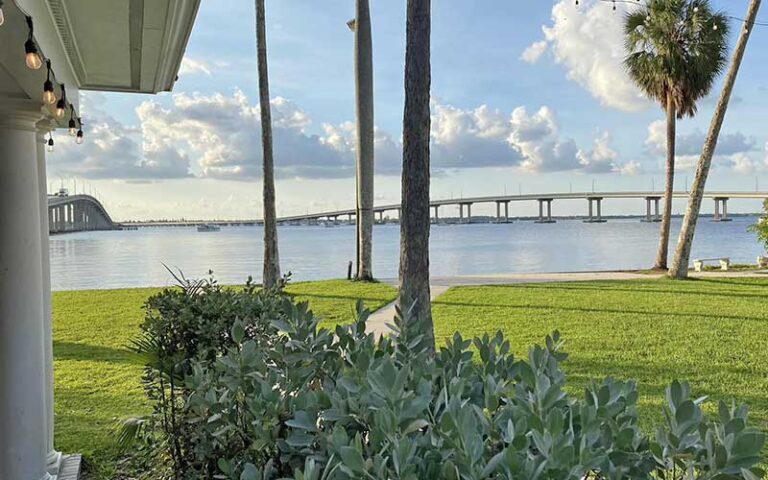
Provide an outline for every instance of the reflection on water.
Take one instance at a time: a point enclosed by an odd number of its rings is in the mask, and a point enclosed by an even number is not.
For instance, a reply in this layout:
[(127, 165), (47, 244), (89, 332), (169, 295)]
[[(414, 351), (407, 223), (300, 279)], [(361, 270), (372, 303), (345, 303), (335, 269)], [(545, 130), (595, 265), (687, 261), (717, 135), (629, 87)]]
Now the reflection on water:
[[(222, 283), (242, 282), (251, 274), (258, 280), (261, 276), (262, 242), (262, 227), (223, 227), (220, 232), (201, 233), (194, 228), (166, 228), (142, 228), (137, 231), (91, 232), (53, 236), (50, 243), (53, 288), (58, 290), (170, 285), (174, 282), (162, 264), (181, 269), (189, 277), (203, 277), (211, 269)], [(542, 272), (629, 269), (650, 267), (655, 257), (659, 225), (632, 220), (614, 220), (600, 224), (586, 224), (577, 220), (562, 220), (554, 224), (536, 224), (526, 221), (509, 224), (438, 225), (431, 228), (431, 273), (437, 276), (522, 272)], [(279, 228), (280, 256), (283, 271), (292, 271), (294, 281), (345, 277), (348, 262), (355, 257), (354, 227), (291, 226)], [(714, 223), (705, 218), (699, 223), (692, 257), (730, 256), (734, 263), (752, 263), (763, 250), (752, 233), (747, 232), (747, 226), (755, 221), (755, 217), (736, 217), (732, 222)], [(374, 230), (374, 274), (381, 279), (397, 277), (399, 256), (399, 225), (377, 225)], [(672, 244), (676, 243), (681, 218), (673, 219)]]

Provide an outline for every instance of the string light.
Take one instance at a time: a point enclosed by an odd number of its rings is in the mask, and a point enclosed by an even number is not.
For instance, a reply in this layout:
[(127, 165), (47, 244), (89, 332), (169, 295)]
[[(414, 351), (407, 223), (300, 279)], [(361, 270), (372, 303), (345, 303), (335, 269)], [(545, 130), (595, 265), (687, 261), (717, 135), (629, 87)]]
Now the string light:
[(0, 0), (0, 26), (2, 26), (4, 22), (5, 18), (4, 19), (4, 14), (3, 10), (4, 0)]
[(76, 142), (78, 145), (83, 143), (84, 139), (84, 134), (82, 128), (83, 124), (82, 123), (82, 119), (78, 117), (79, 129), (76, 135)]
[[(24, 12), (19, 5), (14, 5), (24, 15), (28, 28), (28, 35), (25, 44), (25, 62), (28, 68), (35, 70), (40, 69), (45, 61), (47, 73), (43, 88), (42, 100), (44, 104), (49, 105), (57, 104), (53, 115), (58, 119), (63, 119), (68, 107), (70, 111), (70, 119), (68, 123), (69, 136), (74, 136), (77, 144), (83, 144), (84, 136), (82, 128), (82, 119), (78, 116), (73, 104), (67, 102), (65, 84), (60, 83), (61, 97), (57, 100), (54, 87), (54, 82), (58, 82), (50, 59), (46, 59), (40, 50), (34, 36), (34, 27), (33, 18)], [(49, 152), (53, 152), (54, 144), (52, 132), (49, 132), (49, 139), (44, 142)], [(0, 0), (0, 25), (3, 25), (5, 19), (3, 8), (6, 0)]]
[(70, 109), (70, 119), (68, 123), (68, 131), (70, 136), (75, 137), (77, 132), (77, 125), (75, 121), (74, 114), (74, 108), (71, 104), (69, 105)]
[(61, 97), (58, 101), (56, 107), (56, 114), (55, 112), (56, 117), (60, 119), (64, 117), (65, 111), (67, 107), (66, 96), (65, 85), (61, 83), (61, 93), (62, 91)]
[[(617, 3), (624, 3), (638, 6), (642, 5), (641, 0), (597, 0), (597, 2), (604, 3), (611, 3), (613, 11), (617, 11)], [(726, 15), (725, 18), (743, 23), (745, 24), (745, 30), (749, 32), (750, 25), (747, 24), (747, 20), (742, 18), (730, 15)], [(751, 26), (764, 26), (768, 27), (768, 21), (755, 21), (751, 22)], [(699, 13), (700, 10), (698, 5), (694, 5), (693, 13)], [(719, 28), (718, 24), (713, 24), (713, 30), (718, 30)], [(578, 8), (580, 4), (580, 0), (575, 0), (575, 4)], [(645, 21), (650, 21), (651, 19), (649, 14)], [(648, 6), (647, 0), (644, 6)]]
[(28, 68), (35, 70), (39, 69), (42, 65), (42, 60), (33, 36), (33, 24), (32, 17), (28, 16), (26, 18), (29, 30), (28, 38), (25, 44), (25, 61)]
[(44, 84), (43, 102), (48, 105), (51, 105), (55, 103), (57, 99), (55, 94), (53, 84), (50, 78), (51, 76), (51, 64), (50, 60), (46, 60), (47, 70), (47, 78)]

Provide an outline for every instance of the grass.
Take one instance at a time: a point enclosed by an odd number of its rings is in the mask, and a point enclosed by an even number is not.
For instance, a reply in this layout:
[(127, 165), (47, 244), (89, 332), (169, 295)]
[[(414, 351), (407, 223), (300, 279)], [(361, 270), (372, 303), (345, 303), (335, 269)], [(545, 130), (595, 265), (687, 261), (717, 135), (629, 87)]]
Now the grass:
[[(437, 339), (444, 339), (458, 329), (466, 337), (503, 330), (517, 353), (523, 355), (531, 344), (542, 342), (545, 335), (556, 329), (562, 331), (570, 358), (565, 364), (571, 392), (578, 393), (589, 379), (609, 376), (639, 381), (641, 416), (646, 428), (659, 421), (664, 388), (673, 378), (690, 380), (695, 395), (747, 403), (751, 408), (753, 422), (768, 431), (768, 336), (763, 334), (768, 324), (768, 280), (737, 278), (704, 279), (681, 282), (648, 278), (642, 280), (539, 284), (453, 288), (434, 302), (433, 310)], [(83, 452), (101, 478), (113, 478), (116, 456), (114, 428), (119, 419), (148, 410), (140, 384), (141, 363), (125, 348), (143, 318), (142, 303), (158, 289), (136, 289), (69, 292), (54, 293), (54, 344), (56, 387), (56, 446), (64, 452)], [(388, 285), (330, 281), (292, 284), (287, 290), (301, 300), (308, 300), (313, 310), (324, 318), (325, 326), (350, 320), (356, 298), (364, 298), (368, 307), (377, 308), (394, 300), (395, 290)], [(717, 403), (707, 402), (707, 408), (712, 412)]]
[[(518, 354), (525, 355), (529, 345), (543, 342), (543, 337), (557, 328), (563, 335), (570, 358), (565, 365), (570, 391), (579, 393), (589, 379), (610, 376), (638, 381), (640, 409), (643, 425), (647, 429), (660, 421), (664, 389), (673, 379), (690, 380), (695, 396), (707, 395), (712, 400), (736, 400), (750, 405), (753, 423), (768, 431), (768, 337), (764, 333), (768, 324), (768, 280), (727, 278), (677, 282), (653, 279), (645, 280), (540, 284), (453, 288), (434, 302), (433, 314), (438, 342), (458, 330), (466, 337), (503, 331)], [(705, 407), (712, 413), (718, 404), (711, 400)]]
[[(148, 408), (140, 382), (143, 367), (137, 357), (126, 348), (131, 338), (135, 337), (143, 317), (142, 305), (148, 297), (160, 290), (156, 288), (54, 292), (53, 299), (54, 356), (56, 413), (55, 444), (60, 451), (83, 453), (96, 478), (114, 478), (117, 453), (115, 445), (115, 430), (120, 420), (129, 416), (146, 413)], [(286, 290), (302, 301), (308, 301), (313, 311), (324, 319), (323, 324), (328, 325), (351, 320), (356, 300), (362, 298), (368, 308), (378, 309), (395, 299), (395, 288), (388, 285), (342, 281), (324, 281), (291, 284)]]

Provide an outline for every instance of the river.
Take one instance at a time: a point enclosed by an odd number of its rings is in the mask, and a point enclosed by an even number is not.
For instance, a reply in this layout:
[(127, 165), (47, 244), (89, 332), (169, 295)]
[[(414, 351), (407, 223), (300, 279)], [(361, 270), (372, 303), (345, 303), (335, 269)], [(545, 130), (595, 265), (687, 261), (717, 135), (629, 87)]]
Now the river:
[[(53, 290), (163, 286), (175, 283), (162, 264), (182, 270), (187, 277), (200, 278), (212, 269), (221, 283), (241, 283), (251, 274), (258, 280), (261, 274), (262, 244), (262, 227), (224, 227), (218, 232), (199, 233), (195, 228), (177, 227), (157, 227), (126, 231), (86, 232), (53, 236), (50, 241), (52, 284)], [(637, 219), (611, 220), (606, 223), (588, 224), (578, 220), (561, 220), (553, 224), (535, 224), (529, 221), (501, 224), (436, 225), (431, 228), (431, 273), (436, 276), (525, 272), (561, 272), (647, 268), (652, 265), (657, 247), (659, 223), (642, 223)], [(281, 266), (284, 272), (291, 271), (293, 281), (346, 277), (347, 263), (355, 257), (354, 226), (285, 226), (278, 229)], [(747, 228), (757, 217), (734, 217), (732, 222), (713, 223), (709, 218), (700, 219), (692, 258), (729, 256), (734, 263), (752, 263), (764, 250)], [(397, 277), (399, 254), (399, 224), (374, 226), (374, 274), (381, 279)], [(676, 242), (681, 220), (675, 217), (672, 227), (672, 245)]]

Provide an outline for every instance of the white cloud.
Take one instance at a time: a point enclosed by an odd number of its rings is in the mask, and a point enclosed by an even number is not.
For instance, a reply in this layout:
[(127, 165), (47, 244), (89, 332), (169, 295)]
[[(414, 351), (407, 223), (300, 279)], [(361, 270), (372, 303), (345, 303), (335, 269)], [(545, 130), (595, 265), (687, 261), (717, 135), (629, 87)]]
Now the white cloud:
[[(733, 133), (721, 133), (718, 142), (713, 163), (720, 168), (732, 168), (735, 172), (746, 174), (755, 172), (764, 162), (756, 157), (757, 146), (755, 139), (747, 136), (740, 132)], [(676, 169), (684, 170), (693, 169), (697, 164), (706, 139), (705, 133), (698, 129), (688, 133), (676, 133)], [(645, 146), (649, 154), (664, 159), (666, 155), (666, 123), (663, 119), (649, 123)]]
[(520, 151), (508, 138), (512, 129), (509, 119), (499, 111), (483, 105), (473, 110), (466, 110), (434, 102), (431, 128), (433, 164), (438, 168), (449, 168), (503, 166), (517, 166), (522, 159)]
[[(237, 91), (230, 95), (177, 94), (171, 97), (169, 103), (162, 104), (154, 100), (142, 102), (136, 110), (140, 127), (127, 126), (98, 110), (89, 113), (88, 142), (79, 148), (65, 144), (54, 164), (58, 171), (83, 177), (146, 180), (190, 177), (247, 180), (262, 177), (262, 149), (259, 105), (252, 105), (243, 92)], [(509, 113), (483, 105), (469, 110), (432, 101), (431, 164), (435, 174), (470, 168), (516, 168), (530, 172), (578, 171), (595, 173), (628, 172), (619, 161), (619, 154), (610, 145), (610, 137), (606, 132), (599, 135), (590, 151), (579, 149), (575, 141), (562, 135), (555, 111), (546, 105), (531, 114), (522, 106)], [(271, 101), (276, 177), (281, 178), (350, 178), (355, 174), (355, 123), (323, 124), (320, 134), (311, 133), (312, 120), (305, 111), (288, 99), (277, 97)], [(382, 175), (400, 175), (402, 159), (402, 141), (377, 127), (374, 140), (376, 173)]]
[[(754, 139), (747, 136), (740, 132), (720, 134), (716, 151), (716, 155), (731, 155), (739, 153), (752, 151), (756, 149), (756, 144)], [(706, 140), (706, 134), (698, 128), (688, 134), (676, 134), (676, 152), (680, 155), (699, 155)], [(645, 144), (654, 155), (666, 155), (666, 121), (658, 120), (651, 123), (648, 128), (648, 135)]]
[(140, 130), (126, 125), (103, 112), (104, 96), (97, 93), (88, 93), (81, 96), (86, 123), (84, 127), (86, 141), (81, 145), (76, 145), (73, 138), (56, 134), (55, 139), (57, 143), (55, 151), (48, 156), (52, 172), (56, 174), (72, 175), (95, 179), (102, 178), (116, 178), (132, 180), (147, 180), (190, 177), (190, 160), (181, 152), (166, 144), (139, 144)]
[(208, 76), (212, 76), (212, 70), (208, 64), (200, 60), (193, 59), (185, 56), (182, 60), (179, 71), (179, 76), (201, 74)]
[(638, 162), (630, 161), (620, 166), (617, 170), (619, 174), (629, 176), (633, 176), (641, 174), (643, 170), (642, 166)]
[(524, 157), (521, 166), (523, 170), (534, 172), (545, 172), (575, 170), (581, 168), (577, 157), (578, 148), (575, 142), (571, 139), (560, 140), (559, 135), (559, 125), (554, 110), (546, 106), (541, 108), (534, 114), (530, 116), (524, 107), (518, 107), (512, 112), (511, 119), (512, 131), (509, 137), (510, 142), (520, 150)]
[(548, 47), (548, 43), (545, 41), (537, 41), (527, 47), (523, 52), (520, 58), (527, 63), (536, 63), (543, 55), (546, 51)]
[(594, 147), (590, 152), (579, 151), (578, 156), (579, 162), (585, 172), (594, 173), (608, 173), (620, 170), (617, 164), (620, 155), (610, 146), (611, 138), (609, 132), (602, 132), (594, 141)]
[[(261, 132), (259, 107), (251, 105), (244, 93), (236, 91), (232, 96), (189, 94), (174, 95), (172, 107), (166, 108), (155, 102), (144, 102), (136, 110), (141, 121), (145, 147), (155, 145), (175, 145), (178, 150), (186, 152), (196, 163), (196, 173), (203, 177), (238, 179), (260, 178), (262, 166)], [(277, 97), (271, 101), (273, 124), (273, 137), (276, 175), (280, 177), (305, 178), (349, 176), (354, 164), (350, 159), (324, 144), (319, 136), (306, 134), (305, 129), (311, 123), (307, 114), (287, 99)]]
[[(604, 105), (626, 111), (635, 111), (643, 109), (650, 105), (630, 79), (623, 66), (623, 60), (625, 56), (622, 19), (624, 14), (632, 5), (621, 3), (616, 5), (617, 11), (613, 11), (610, 4), (595, 0), (582, 0), (581, 5), (577, 7), (572, 0), (559, 0), (553, 7), (551, 15), (552, 24), (543, 27), (544, 41), (552, 52), (556, 63), (561, 64), (567, 71), (567, 77), (586, 89)], [(545, 49), (539, 41), (529, 46), (523, 55), (534, 60), (539, 58)]]

